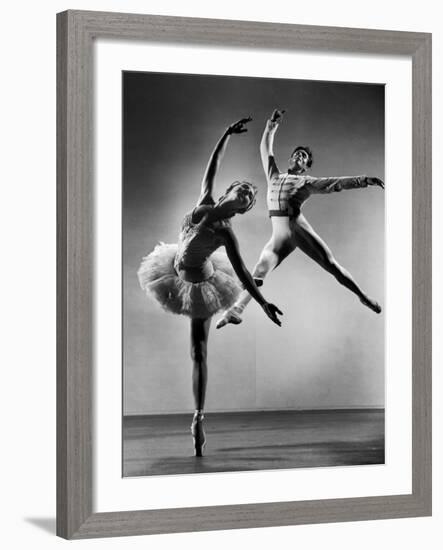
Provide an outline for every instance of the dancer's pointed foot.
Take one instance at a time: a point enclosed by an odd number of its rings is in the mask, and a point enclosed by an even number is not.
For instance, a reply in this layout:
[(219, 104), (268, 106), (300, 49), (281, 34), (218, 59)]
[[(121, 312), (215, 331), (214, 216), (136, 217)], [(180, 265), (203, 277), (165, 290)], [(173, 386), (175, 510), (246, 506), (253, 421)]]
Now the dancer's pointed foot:
[(229, 309), (228, 309), (218, 321), (215, 328), (219, 329), (227, 325), (228, 324), (232, 324), (237, 325), (241, 323), (242, 319), (240, 315), (233, 308)]
[(368, 297), (363, 297), (365, 298), (361, 298), (361, 300), (362, 304), (366, 306), (376, 313), (380, 314), (382, 310), (381, 306), (374, 300), (373, 300)]
[(203, 450), (206, 444), (206, 438), (205, 433), (203, 427), (203, 422), (204, 416), (202, 411), (196, 411), (194, 415), (193, 420), (191, 426), (191, 431), (193, 439), (194, 447), (194, 453), (196, 457), (203, 457)]

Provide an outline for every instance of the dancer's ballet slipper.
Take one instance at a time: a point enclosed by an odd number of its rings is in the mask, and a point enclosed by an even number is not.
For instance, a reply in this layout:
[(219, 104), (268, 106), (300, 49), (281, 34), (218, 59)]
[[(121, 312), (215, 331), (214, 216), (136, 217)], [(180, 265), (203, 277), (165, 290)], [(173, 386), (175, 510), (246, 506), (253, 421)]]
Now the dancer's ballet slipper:
[(227, 325), (228, 324), (232, 324), (237, 325), (241, 323), (242, 319), (240, 315), (236, 312), (234, 308), (231, 308), (226, 311), (218, 321), (215, 328), (219, 329)]
[(203, 450), (206, 444), (206, 440), (205, 433), (203, 427), (203, 422), (204, 416), (202, 411), (196, 411), (194, 415), (193, 420), (191, 426), (191, 431), (193, 439), (194, 447), (194, 452), (196, 457), (203, 457)]
[(368, 297), (360, 299), (361, 303), (369, 308), (373, 311), (378, 314), (380, 314), (382, 310), (381, 306), (374, 300), (373, 300)]

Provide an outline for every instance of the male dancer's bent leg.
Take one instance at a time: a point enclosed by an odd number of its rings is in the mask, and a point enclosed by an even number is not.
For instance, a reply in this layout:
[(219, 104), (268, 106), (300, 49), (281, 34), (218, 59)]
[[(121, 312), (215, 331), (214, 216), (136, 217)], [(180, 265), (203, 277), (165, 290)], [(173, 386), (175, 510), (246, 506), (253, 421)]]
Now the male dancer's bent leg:
[(328, 246), (319, 236), (308, 222), (304, 216), (300, 215), (294, 222), (293, 229), (294, 237), (297, 242), (297, 246), (307, 255), (317, 263), (324, 269), (335, 277), (338, 282), (356, 295), (364, 305), (376, 313), (381, 313), (381, 306), (374, 300), (368, 297), (362, 290), (348, 271), (337, 262)]

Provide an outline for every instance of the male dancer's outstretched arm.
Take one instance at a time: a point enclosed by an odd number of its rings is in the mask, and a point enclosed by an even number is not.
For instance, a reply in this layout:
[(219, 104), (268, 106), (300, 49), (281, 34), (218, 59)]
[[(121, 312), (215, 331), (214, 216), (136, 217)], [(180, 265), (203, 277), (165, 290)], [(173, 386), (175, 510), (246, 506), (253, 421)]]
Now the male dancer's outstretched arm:
[(358, 189), (365, 188), (369, 186), (378, 186), (384, 189), (384, 182), (380, 179), (376, 177), (369, 177), (365, 175), (360, 175), (358, 176), (346, 176), (324, 177), (320, 177), (304, 176), (304, 180), (309, 188), (311, 194), (324, 194), (336, 192), (343, 190)]

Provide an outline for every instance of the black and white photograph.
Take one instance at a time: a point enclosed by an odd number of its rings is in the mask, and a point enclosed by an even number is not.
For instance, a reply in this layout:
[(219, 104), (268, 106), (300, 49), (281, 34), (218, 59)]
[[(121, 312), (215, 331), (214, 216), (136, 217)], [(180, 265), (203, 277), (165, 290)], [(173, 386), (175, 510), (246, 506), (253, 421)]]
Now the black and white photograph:
[(123, 99), (122, 141), (123, 149), (122, 200), (123, 275), (122, 444), (124, 477), (384, 464), (385, 460), (385, 92), (384, 84), (124, 71), (122, 75)]
[(318, 0), (308, 3), (191, 0), (36, 2), (24, 0), (3, 5), (2, 124), (4, 138), (2, 231), (3, 241), (4, 390), (2, 396), (2, 537), (4, 549), (63, 550), (68, 540), (83, 550), (205, 550), (286, 548), (288, 544), (311, 550), (439, 549), (443, 535), (443, 399), (439, 396), (443, 385), (443, 253), (438, 236), (443, 234), (443, 187), (438, 181), (443, 162), (443, 30), (440, 4), (429, 0), (413, 5), (374, 0), (370, 3)]

